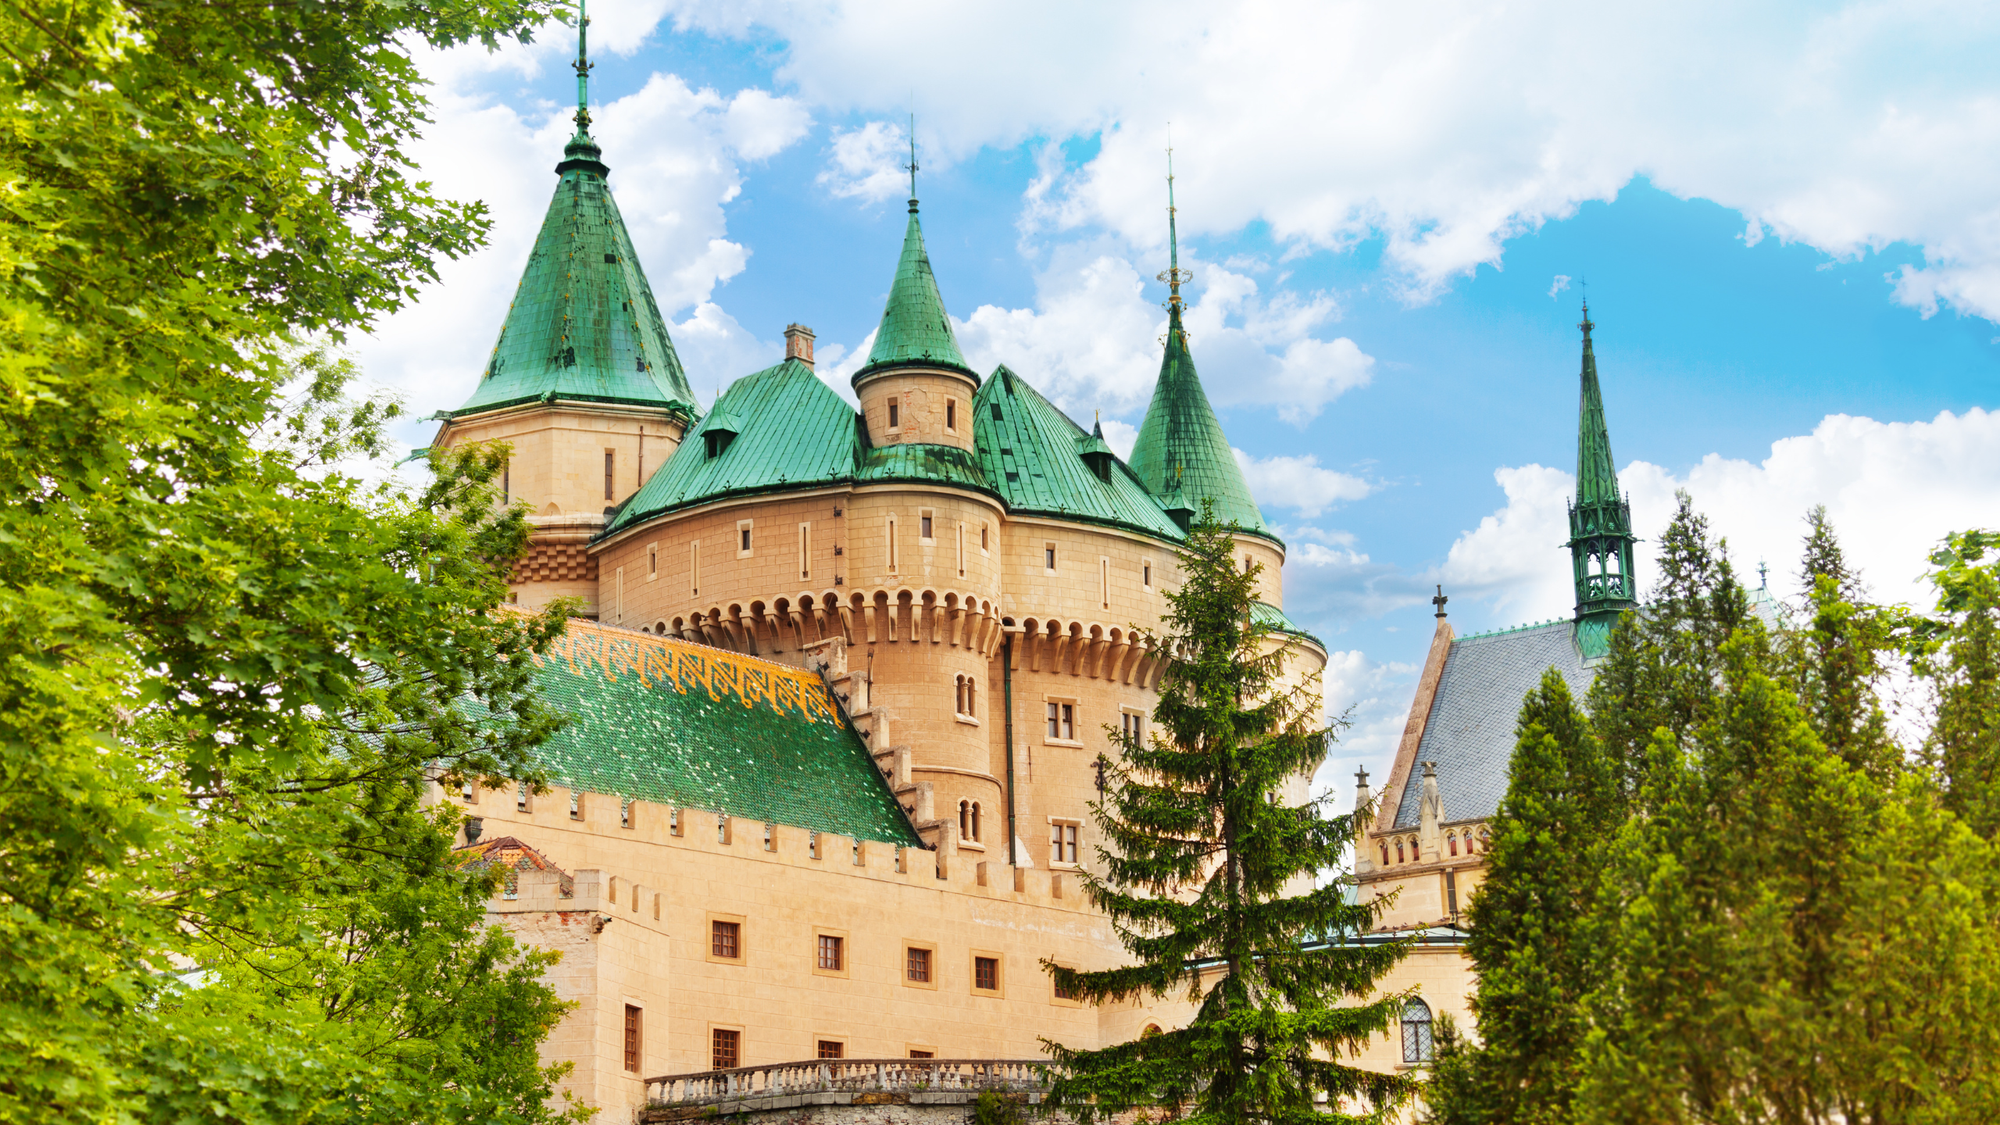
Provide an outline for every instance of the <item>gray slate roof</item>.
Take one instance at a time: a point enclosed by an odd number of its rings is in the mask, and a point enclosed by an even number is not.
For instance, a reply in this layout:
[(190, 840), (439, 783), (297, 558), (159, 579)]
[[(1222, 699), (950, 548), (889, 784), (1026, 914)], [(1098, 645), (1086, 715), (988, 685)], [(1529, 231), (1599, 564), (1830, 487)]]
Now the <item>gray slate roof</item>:
[[(1594, 680), (1595, 670), (1586, 668), (1572, 639), (1573, 623), (1567, 619), (1495, 633), (1469, 635), (1454, 640), (1448, 652), (1417, 754), (1418, 763), (1435, 761), (1444, 820), (1451, 821), (1491, 817), (1505, 795), (1518, 718), (1525, 698), (1549, 667), (1559, 669), (1580, 701)], [(1406, 780), (1392, 827), (1411, 830), (1420, 826), (1421, 765)]]

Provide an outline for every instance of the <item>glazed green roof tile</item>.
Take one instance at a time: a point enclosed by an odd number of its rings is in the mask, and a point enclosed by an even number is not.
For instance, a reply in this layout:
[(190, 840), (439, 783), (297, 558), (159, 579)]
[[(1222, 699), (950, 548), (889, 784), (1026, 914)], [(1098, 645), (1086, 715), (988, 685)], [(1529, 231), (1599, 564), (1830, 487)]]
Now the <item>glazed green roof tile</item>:
[(972, 453), (954, 446), (919, 443), (900, 443), (867, 450), (856, 480), (869, 483), (898, 482), (954, 485), (996, 495)]
[(1295, 636), (1310, 642), (1324, 651), (1325, 646), (1315, 635), (1295, 623), (1278, 607), (1262, 601), (1252, 602), (1251, 621), (1254, 626), (1274, 632)]
[(916, 204), (913, 198), (902, 252), (868, 362), (853, 378), (856, 384), (875, 371), (902, 366), (932, 366), (952, 368), (971, 374), (957, 344), (925, 249)]
[(563, 638), (536, 662), (538, 683), (549, 702), (574, 716), (574, 721), (536, 749), (536, 758), (564, 788), (660, 803), (906, 847), (923, 846), (874, 764), (868, 749), (817, 676), (790, 666), (572, 619)]
[[(821, 486), (853, 479), (862, 446), (855, 411), (798, 359), (791, 359), (736, 381), (714, 403), (708, 415), (692, 427), (677, 450), (627, 502), (606, 528), (605, 536), (662, 513), (725, 497)], [(710, 458), (705, 435), (719, 418), (736, 435), (719, 455)]]
[(1178, 489), (1196, 511), (1204, 499), (1213, 502), (1217, 519), (1229, 527), (1275, 540), (1248, 488), (1222, 428), (1204, 392), (1187, 346), (1178, 306), (1171, 309), (1166, 347), (1158, 382), (1130, 458), (1130, 468), (1155, 496), (1167, 496)]
[(975, 454), (985, 476), (1013, 513), (1055, 516), (1128, 529), (1169, 541), (1180, 541), (1184, 535), (1123, 462), (1114, 459), (1109, 482), (1100, 480), (1081, 456), (1089, 437), (1079, 426), (1004, 365), (981, 386), (974, 401)]
[(674, 408), (692, 417), (698, 412), (693, 394), (610, 190), (596, 144), (581, 132), (567, 146), (557, 186), (488, 363), (472, 396), (451, 415), (457, 417), (533, 401), (573, 400)]

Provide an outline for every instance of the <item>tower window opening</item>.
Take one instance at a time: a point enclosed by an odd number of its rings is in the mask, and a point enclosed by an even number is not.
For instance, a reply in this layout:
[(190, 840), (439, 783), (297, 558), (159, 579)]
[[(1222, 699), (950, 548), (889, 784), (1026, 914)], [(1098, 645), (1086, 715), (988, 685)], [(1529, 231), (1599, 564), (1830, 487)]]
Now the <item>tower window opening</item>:
[(1380, 847), (1381, 861), (1383, 866), (1388, 866), (1390, 862), (1388, 845), (1384, 842)]
[(887, 403), (887, 428), (892, 431), (899, 430), (901, 426), (900, 417), (900, 405), (897, 398), (891, 397)]
[(1447, 833), (1447, 839), (1450, 855), (1455, 856), (1459, 855), (1459, 841), (1456, 833)]
[(607, 449), (604, 454), (604, 500), (609, 501), (614, 498), (614, 486), (615, 452)]
[(1403, 840), (1398, 839), (1395, 844), (1396, 854), (1396, 862), (1400, 864), (1406, 862)]
[(956, 399), (948, 399), (946, 403), (946, 410), (945, 427), (947, 431), (956, 432)]
[(970, 810), (970, 839), (976, 842), (982, 840), (981, 823), (981, 808), (979, 802), (972, 802)]

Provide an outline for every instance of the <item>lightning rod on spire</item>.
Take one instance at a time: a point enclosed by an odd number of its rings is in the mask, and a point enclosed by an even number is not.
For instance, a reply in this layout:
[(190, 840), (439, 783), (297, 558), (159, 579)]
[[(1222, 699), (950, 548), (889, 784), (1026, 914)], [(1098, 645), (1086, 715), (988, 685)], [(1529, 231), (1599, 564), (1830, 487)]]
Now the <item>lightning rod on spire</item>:
[(574, 65), (578, 81), (578, 104), (575, 119), (579, 134), (586, 134), (592, 119), (588, 109), (588, 74), (594, 65), (587, 60), (587, 27), (589, 22), (586, 12), (586, 0), (578, 0), (578, 57)]
[(1177, 210), (1174, 199), (1174, 178), (1172, 166), (1171, 122), (1168, 126), (1167, 169), (1167, 182), (1169, 198), (1170, 268), (1158, 275), (1158, 279), (1168, 284), (1170, 289), (1169, 306), (1171, 310), (1178, 311), (1182, 304), (1179, 287), (1191, 279), (1192, 273), (1178, 267), (1177, 238)]
[(913, 214), (917, 209), (917, 198), (916, 179), (919, 168), (914, 135), (914, 113), (910, 114), (909, 137), (910, 157), (906, 167), (910, 177), (910, 197), (909, 201), (910, 209)]

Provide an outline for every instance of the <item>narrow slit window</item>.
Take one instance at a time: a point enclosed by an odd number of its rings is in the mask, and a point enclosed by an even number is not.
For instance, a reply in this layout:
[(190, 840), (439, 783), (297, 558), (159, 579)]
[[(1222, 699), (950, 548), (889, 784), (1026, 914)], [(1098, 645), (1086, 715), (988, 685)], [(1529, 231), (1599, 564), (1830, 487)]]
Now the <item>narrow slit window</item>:
[(701, 576), (701, 563), (700, 540), (693, 540), (690, 544), (690, 586), (692, 595), (698, 596), (700, 592)]
[(633, 1005), (624, 1005), (624, 1068), (627, 1072), (636, 1073), (641, 1069), (642, 1033), (642, 1009)]
[(811, 555), (811, 523), (802, 521), (799, 525), (799, 571), (802, 579), (809, 579), (811, 575), (810, 559)]
[(901, 425), (900, 416), (900, 403), (896, 397), (891, 397), (887, 403), (887, 413), (888, 419), (887, 428), (892, 431), (899, 430)]
[(947, 431), (956, 432), (956, 399), (948, 399), (946, 403), (946, 412), (945, 427)]
[(615, 452), (607, 449), (604, 453), (604, 500), (612, 501), (614, 494)]
[(1056, 568), (1056, 546), (1052, 543), (1045, 544), (1044, 553), (1045, 569), (1050, 572), (1054, 572)]

